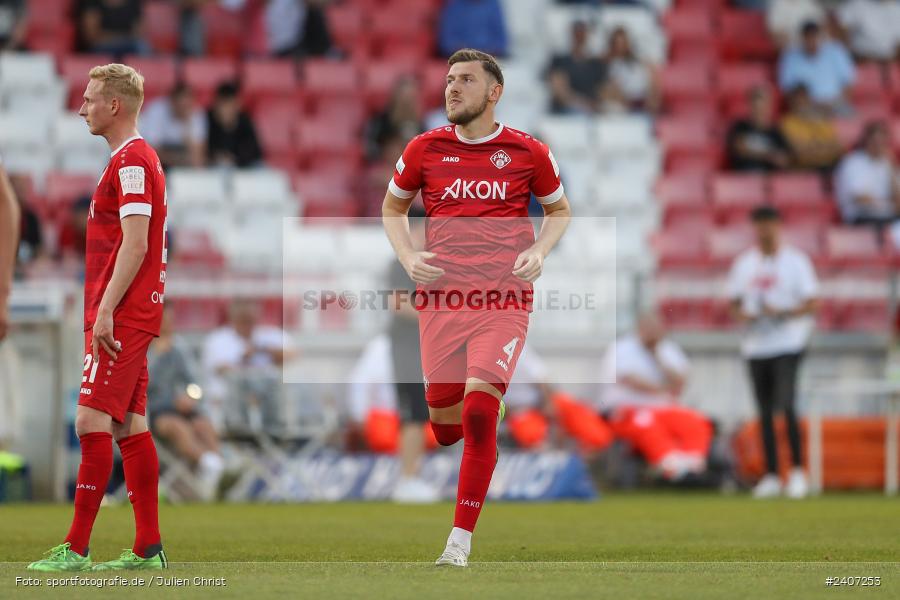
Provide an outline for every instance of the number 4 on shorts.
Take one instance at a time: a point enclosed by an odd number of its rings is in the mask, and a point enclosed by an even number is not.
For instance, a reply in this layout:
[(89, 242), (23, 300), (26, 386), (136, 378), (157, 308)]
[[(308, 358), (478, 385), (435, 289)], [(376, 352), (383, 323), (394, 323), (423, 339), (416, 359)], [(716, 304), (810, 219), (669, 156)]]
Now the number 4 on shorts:
[(502, 349), (505, 354), (506, 354), (508, 363), (512, 362), (512, 358), (519, 340), (519, 337), (513, 337)]

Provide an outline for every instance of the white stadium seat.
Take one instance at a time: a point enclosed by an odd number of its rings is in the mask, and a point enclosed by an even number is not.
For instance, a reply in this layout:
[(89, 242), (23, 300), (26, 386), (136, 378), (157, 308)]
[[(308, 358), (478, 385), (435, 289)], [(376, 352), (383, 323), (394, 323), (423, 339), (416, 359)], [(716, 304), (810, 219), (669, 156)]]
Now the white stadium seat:
[(340, 256), (342, 268), (348, 271), (380, 272), (386, 270), (389, 264), (396, 259), (392, 248), (381, 226), (361, 226), (357, 227), (343, 227), (337, 231), (338, 243), (342, 250)]
[(0, 56), (0, 89), (13, 88), (18, 90), (33, 89), (47, 89), (53, 87), (58, 81), (52, 55), (40, 53), (25, 53), (3, 52)]
[(637, 115), (601, 116), (594, 121), (594, 132), (597, 142), (597, 147), (602, 150), (610, 150), (614, 153), (636, 149), (641, 150), (656, 143), (652, 134), (650, 119), (645, 116)]
[(46, 153), (48, 145), (49, 123), (36, 116), (32, 118), (28, 115), (5, 113), (0, 113), (0, 147), (5, 151), (10, 151), (14, 148), (19, 149), (43, 149)]
[(334, 273), (339, 260), (339, 252), (338, 237), (334, 228), (314, 226), (288, 227), (284, 239), (284, 268), (286, 273)]
[(591, 133), (591, 119), (587, 117), (575, 116), (549, 116), (542, 119), (535, 134), (547, 144), (552, 150), (559, 162), (563, 162), (566, 157), (573, 156), (583, 156), (589, 154), (594, 143)]
[(226, 187), (226, 177), (222, 171), (215, 169), (187, 169), (172, 169), (167, 177), (167, 187), (174, 204), (185, 207), (192, 204), (197, 205), (218, 206), (223, 207), (227, 201), (228, 193)]
[(244, 207), (271, 206), (285, 207), (295, 201), (291, 190), (288, 176), (282, 171), (266, 169), (254, 169), (245, 171), (236, 171), (232, 178), (232, 198), (235, 205)]

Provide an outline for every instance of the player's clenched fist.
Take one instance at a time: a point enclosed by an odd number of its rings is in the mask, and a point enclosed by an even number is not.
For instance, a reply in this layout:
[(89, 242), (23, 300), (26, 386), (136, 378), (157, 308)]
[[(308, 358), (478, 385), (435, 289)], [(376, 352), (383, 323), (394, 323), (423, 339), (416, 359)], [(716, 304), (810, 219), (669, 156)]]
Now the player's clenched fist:
[(443, 269), (426, 263), (426, 261), (435, 257), (435, 253), (423, 251), (407, 253), (399, 259), (410, 278), (415, 282), (421, 284), (428, 284), (432, 283), (446, 273)]
[(517, 277), (528, 282), (533, 282), (541, 275), (544, 256), (540, 251), (532, 249), (528, 249), (519, 254), (514, 264), (512, 273)]

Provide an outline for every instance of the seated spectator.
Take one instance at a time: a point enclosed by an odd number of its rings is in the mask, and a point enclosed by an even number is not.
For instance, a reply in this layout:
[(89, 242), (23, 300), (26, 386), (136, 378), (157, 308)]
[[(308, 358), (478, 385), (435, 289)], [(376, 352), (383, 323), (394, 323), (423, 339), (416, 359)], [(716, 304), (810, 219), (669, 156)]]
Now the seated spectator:
[(377, 157), (367, 165), (364, 176), (360, 183), (359, 190), (361, 205), (360, 216), (371, 218), (381, 218), (384, 198), (384, 182), (389, 180), (393, 174), (397, 160), (401, 155), (407, 142), (395, 134), (384, 139)]
[(140, 0), (83, 0), (80, 9), (80, 35), (86, 50), (90, 52), (112, 54), (118, 59), (127, 54), (148, 54), (149, 45), (140, 36), (142, 16), (142, 4)]
[(324, 0), (269, 0), (265, 8), (264, 18), (269, 52), (274, 55), (284, 57), (320, 56), (328, 53), (332, 45), (327, 19), (323, 8)]
[(142, 112), (139, 126), (143, 136), (157, 151), (164, 167), (203, 167), (206, 162), (207, 122), (205, 114), (196, 106), (193, 92), (185, 83), (178, 83), (169, 96), (152, 101)]
[(90, 196), (83, 196), (74, 202), (69, 212), (68, 219), (61, 225), (57, 245), (57, 250), (60, 258), (64, 260), (80, 260), (83, 264), (86, 247), (86, 228), (92, 200)]
[(290, 342), (281, 328), (259, 324), (258, 305), (248, 300), (235, 300), (230, 307), (228, 324), (210, 333), (204, 344), (203, 363), (206, 374), (206, 390), (212, 406), (214, 420), (230, 428), (257, 432), (278, 427), (281, 423), (280, 393), (282, 380), (281, 369), (284, 363), (291, 355)]
[(211, 107), (207, 115), (207, 154), (210, 164), (216, 166), (230, 166), (245, 167), (258, 165), (262, 160), (262, 152), (251, 117), (242, 109), (237, 86), (232, 83), (223, 83), (218, 88)]
[(371, 118), (366, 127), (365, 134), (368, 158), (375, 159), (380, 156), (383, 146), (392, 138), (399, 138), (404, 144), (424, 130), (424, 125), (421, 114), (419, 91), (419, 87), (415, 79), (410, 77), (404, 77), (393, 87), (393, 91), (387, 105), (383, 111)]
[(801, 42), (790, 47), (783, 52), (778, 67), (779, 87), (786, 92), (801, 84), (806, 86), (814, 102), (822, 108), (840, 115), (852, 113), (852, 109), (848, 99), (848, 91), (855, 78), (855, 67), (849, 54), (839, 42), (825, 39), (820, 25), (814, 22), (808, 22), (803, 26)]
[(804, 24), (809, 22), (822, 23), (825, 19), (825, 12), (818, 0), (771, 0), (767, 9), (767, 22), (768, 30), (778, 46), (782, 48), (799, 42), (801, 29)]
[(689, 362), (681, 348), (674, 342), (666, 338), (663, 326), (656, 315), (643, 315), (639, 320), (636, 333), (626, 335), (618, 339), (606, 352), (601, 369), (602, 381), (606, 382), (603, 387), (602, 404), (616, 434), (626, 441), (666, 478), (675, 481), (691, 473), (698, 474), (706, 470), (706, 459), (711, 445), (713, 431), (710, 421), (698, 411), (678, 404), (687, 377)]
[(780, 129), (790, 149), (792, 157), (792, 167), (800, 169), (830, 170), (834, 166), (842, 151), (842, 147), (834, 121), (828, 118), (813, 103), (805, 86), (799, 85), (788, 94), (788, 109), (780, 121)]
[(752, 89), (749, 94), (750, 117), (734, 122), (729, 131), (726, 139), (728, 162), (732, 169), (742, 171), (768, 171), (787, 168), (790, 162), (788, 144), (773, 121), (773, 105), (771, 93), (767, 88), (760, 86)]
[(601, 99), (601, 91), (607, 79), (607, 69), (602, 59), (592, 54), (589, 49), (589, 24), (583, 21), (577, 21), (572, 24), (571, 47), (569, 53), (554, 56), (548, 69), (548, 76), (551, 93), (551, 111), (560, 114), (590, 114), (598, 111)]
[(179, 52), (185, 56), (202, 56), (206, 51), (206, 39), (205, 24), (202, 17), (201, 8), (209, 0), (178, 0), (180, 12), (179, 17)]
[(613, 89), (608, 91), (622, 104), (632, 110), (641, 110), (656, 114), (660, 105), (660, 88), (657, 70), (652, 64), (637, 57), (633, 50), (626, 29), (619, 27), (612, 32), (609, 41), (609, 49), (605, 59), (608, 72), (608, 86)]
[(0, 0), (0, 51), (14, 51), (24, 49), (24, 45), (27, 31), (28, 22), (26, 17), (27, 13), (25, 0)]
[(447, 58), (462, 48), (475, 48), (498, 57), (506, 56), (508, 52), (507, 32), (502, 8), (499, 0), (448, 0), (442, 10), (438, 35), (438, 45), (440, 53)]
[(855, 56), (862, 60), (890, 61), (897, 57), (900, 46), (900, 0), (849, 0), (838, 7), (836, 14), (838, 23), (842, 29), (848, 45)]
[(202, 395), (199, 379), (188, 349), (174, 334), (172, 311), (165, 309), (159, 336), (152, 341), (148, 350), (147, 365), (149, 380), (147, 391), (149, 425), (155, 436), (168, 443), (180, 457), (195, 468), (202, 485), (201, 495), (203, 500), (213, 500), (224, 469), (225, 464), (220, 452), (218, 435), (199, 403)]
[(900, 213), (900, 175), (894, 162), (887, 126), (881, 122), (872, 122), (866, 126), (856, 149), (851, 152), (842, 159), (835, 172), (834, 183), (836, 197), (843, 221), (849, 224), (883, 224), (893, 221)]

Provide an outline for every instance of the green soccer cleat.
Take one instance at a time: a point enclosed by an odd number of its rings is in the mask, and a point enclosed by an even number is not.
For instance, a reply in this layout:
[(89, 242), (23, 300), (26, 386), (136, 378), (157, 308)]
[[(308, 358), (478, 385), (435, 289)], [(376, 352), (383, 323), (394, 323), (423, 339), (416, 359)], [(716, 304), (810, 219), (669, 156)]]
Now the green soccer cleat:
[(44, 554), (48, 557), (34, 562), (27, 566), (28, 570), (47, 572), (86, 571), (92, 569), (92, 561), (88, 552), (87, 556), (82, 556), (71, 549), (71, 542), (66, 542), (52, 548)]
[(119, 570), (160, 570), (168, 568), (168, 562), (164, 552), (161, 548), (154, 556), (143, 558), (137, 555), (130, 549), (127, 549), (122, 552), (119, 558), (111, 561), (96, 564), (93, 568), (94, 571)]
[(497, 439), (496, 460), (499, 461), (499, 431), (501, 422), (504, 420), (506, 413), (507, 408), (505, 403), (501, 397), (499, 405), (499, 409), (497, 423)]

